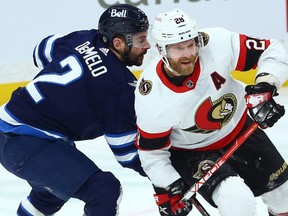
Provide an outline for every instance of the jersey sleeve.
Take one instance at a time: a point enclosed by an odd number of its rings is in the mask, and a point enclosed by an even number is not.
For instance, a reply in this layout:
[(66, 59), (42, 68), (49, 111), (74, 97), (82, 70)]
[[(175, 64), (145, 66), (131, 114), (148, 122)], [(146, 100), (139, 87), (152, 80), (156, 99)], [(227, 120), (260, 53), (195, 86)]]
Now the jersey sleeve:
[(117, 161), (122, 167), (124, 167), (132, 169), (139, 173), (140, 175), (145, 176), (147, 176), (146, 175), (141, 166), (137, 148), (135, 145), (135, 141), (137, 133), (137, 130), (126, 133), (120, 134), (111, 134), (105, 133), (105, 135), (104, 136)]
[[(171, 113), (171, 119), (163, 118), (163, 113), (167, 112), (167, 110), (160, 106), (161, 102), (166, 103), (162, 96), (158, 95), (156, 90), (151, 86), (157, 86), (157, 81), (153, 80), (154, 78), (150, 77), (149, 71), (153, 71), (155, 68), (149, 68), (142, 73), (138, 82), (137, 87), (135, 91), (135, 110), (137, 117), (137, 124), (139, 135), (136, 144), (138, 148), (145, 151), (148, 150), (155, 150), (170, 147), (170, 135), (172, 130), (171, 125), (173, 125), (175, 121), (170, 121), (174, 115)], [(142, 89), (147, 89), (148, 94), (143, 94)], [(159, 86), (162, 84), (158, 84)]]
[[(171, 146), (170, 136), (172, 130), (171, 125), (173, 125), (174, 119), (172, 115), (169, 119), (163, 117), (162, 113), (168, 111), (161, 106), (159, 106), (161, 97), (153, 94), (156, 92), (152, 89), (148, 90), (150, 85), (157, 82), (149, 74), (145, 75), (145, 72), (150, 71), (154, 71), (154, 65), (146, 69), (141, 75), (135, 91), (135, 109), (137, 117), (138, 136), (137, 137), (136, 144), (139, 150), (138, 151), (139, 157), (143, 168), (145, 172), (149, 177), (154, 186), (164, 188), (181, 177), (171, 164), (170, 157), (170, 152), (169, 150)], [(146, 95), (140, 93), (143, 91), (139, 91), (143, 87), (147, 87), (147, 89), (150, 93)], [(155, 74), (156, 72), (150, 74)]]
[[(133, 104), (134, 100), (129, 100), (134, 97), (129, 95), (127, 91), (126, 94), (121, 94), (117, 96), (118, 99), (123, 98), (120, 100), (115, 99), (117, 98), (112, 99), (114, 96), (110, 88), (110, 93), (106, 94), (106, 97), (110, 98), (110, 100), (104, 100), (110, 102), (109, 104), (105, 103), (103, 105), (99, 112), (102, 117), (104, 136), (118, 163), (123, 167), (133, 169), (141, 175), (146, 176), (145, 172), (144, 172), (139, 159), (138, 150), (135, 144), (136, 137), (137, 133), (137, 129), (135, 123), (135, 113), (133, 109)], [(123, 88), (120, 92), (126, 91)], [(128, 96), (128, 98), (125, 97)]]
[(40, 43), (35, 46), (33, 53), (33, 59), (34, 65), (40, 69), (43, 69), (48, 63), (52, 61), (54, 56), (57, 49), (56, 41), (63, 36), (59, 35), (52, 35), (43, 39)]
[(139, 155), (142, 166), (145, 172), (149, 177), (154, 186), (158, 187), (165, 188), (174, 182), (181, 177), (180, 175), (171, 164), (169, 148), (161, 148), (163, 149), (153, 150), (149, 150), (147, 151), (139, 149)]
[(102, 57), (103, 61), (107, 61), (107, 67), (108, 73), (102, 75), (98, 77), (97, 87), (92, 91), (96, 91), (94, 101), (96, 101), (97, 113), (102, 126), (103, 126), (104, 136), (118, 163), (123, 167), (133, 169), (141, 175), (146, 176), (145, 172), (144, 172), (139, 159), (138, 150), (135, 145), (135, 141), (137, 133), (134, 105), (134, 95), (136, 79), (134, 75), (116, 59), (112, 56), (108, 55), (107, 57)]
[(239, 56), (236, 68), (236, 70), (243, 71), (247, 71), (251, 69), (255, 69), (257, 66), (260, 57), (270, 44), (270, 40), (253, 38), (242, 34), (236, 37), (239, 37)]
[[(143, 168), (145, 172), (149, 177), (152, 182), (154, 186), (165, 188), (181, 177), (171, 164), (170, 158), (170, 154), (169, 150), (171, 146), (170, 135), (172, 130), (171, 128), (164, 132), (160, 132), (155, 128), (157, 123), (155, 121), (151, 122), (153, 118), (151, 115), (144, 115), (145, 110), (139, 111), (139, 103), (137, 103), (138, 107), (136, 110), (138, 111), (137, 120), (138, 131), (139, 133), (137, 137), (136, 144), (139, 150), (138, 151), (141, 163)], [(150, 128), (151, 130), (147, 129)]]
[(138, 127), (139, 134), (139, 138), (136, 142), (136, 144), (139, 149), (146, 150), (153, 150), (160, 149), (168, 147), (170, 147), (170, 141), (169, 137), (171, 133), (172, 129), (168, 130), (167, 132), (159, 133), (149, 133), (142, 130), (140, 129), (142, 128)]
[(261, 39), (253, 37), (248, 36), (243, 34), (237, 34), (237, 38), (232, 41), (234, 41), (232, 44), (240, 47), (233, 49), (239, 51), (239, 55), (236, 67), (236, 70), (242, 71), (246, 71), (252, 69), (257, 69), (257, 75), (264, 72), (269, 73), (273, 75), (279, 79), (280, 87), (288, 78), (288, 56), (284, 48), (278, 41), (271, 39)]
[(166, 187), (181, 177), (171, 164), (170, 158), (170, 154), (169, 150), (171, 146), (170, 137), (169, 139), (172, 129), (168, 130), (167, 132), (159, 133), (149, 133), (142, 130), (138, 127), (139, 133), (136, 142), (140, 159), (143, 169), (155, 186), (164, 188)]
[(271, 40), (270, 39), (271, 43), (265, 52), (260, 57), (258, 66), (257, 75), (264, 72), (274, 75), (278, 79), (280, 84), (278, 88), (282, 86), (284, 82), (288, 79), (288, 55), (282, 44), (275, 40)]

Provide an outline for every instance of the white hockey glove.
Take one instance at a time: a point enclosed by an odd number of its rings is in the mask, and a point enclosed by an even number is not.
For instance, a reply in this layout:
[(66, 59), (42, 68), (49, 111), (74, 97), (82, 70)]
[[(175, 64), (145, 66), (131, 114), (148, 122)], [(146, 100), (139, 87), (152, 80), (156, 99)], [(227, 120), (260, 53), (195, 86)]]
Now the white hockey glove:
[(178, 179), (173, 183), (166, 188), (159, 188), (154, 186), (154, 189), (156, 193), (154, 196), (156, 203), (158, 206), (159, 211), (161, 216), (185, 216), (189, 214), (189, 213), (192, 209), (192, 202), (191, 200), (187, 200), (182, 202), (179, 202), (182, 197), (183, 197), (184, 191), (184, 184), (182, 180)]
[(271, 127), (284, 115), (285, 111), (284, 106), (282, 106), (278, 104), (274, 101), (273, 97), (278, 95), (277, 90), (275, 86), (265, 82), (261, 82), (255, 85), (250, 85), (246, 86), (245, 91), (247, 92), (246, 97), (245, 95), (247, 105), (250, 115), (254, 120), (254, 121), (258, 123), (260, 127), (264, 129), (268, 127)]

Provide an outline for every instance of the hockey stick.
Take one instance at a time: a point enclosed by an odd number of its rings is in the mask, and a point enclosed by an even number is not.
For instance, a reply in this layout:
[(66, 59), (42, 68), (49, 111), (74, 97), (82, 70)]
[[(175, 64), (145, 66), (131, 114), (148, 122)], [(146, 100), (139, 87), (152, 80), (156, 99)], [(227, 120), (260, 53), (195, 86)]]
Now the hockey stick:
[[(241, 136), (236, 139), (231, 148), (229, 148), (223, 156), (216, 161), (214, 165), (210, 168), (210, 170), (203, 175), (201, 179), (192, 186), (184, 195), (180, 201), (181, 202), (182, 201), (189, 200), (203, 185), (223, 164), (224, 163), (228, 160), (231, 156), (242, 144), (258, 127), (258, 123), (255, 122), (251, 124)], [(200, 213), (202, 213), (201, 210)], [(206, 214), (201, 214), (204, 215)]]
[(210, 215), (198, 200), (195, 195), (193, 198), (192, 196), (192, 203), (197, 209), (201, 214), (203, 216), (210, 216)]

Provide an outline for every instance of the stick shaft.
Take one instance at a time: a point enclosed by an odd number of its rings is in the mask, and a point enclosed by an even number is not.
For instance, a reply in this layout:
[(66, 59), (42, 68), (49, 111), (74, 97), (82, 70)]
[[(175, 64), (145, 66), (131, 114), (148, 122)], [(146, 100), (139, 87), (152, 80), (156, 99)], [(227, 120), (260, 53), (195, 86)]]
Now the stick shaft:
[(236, 139), (231, 148), (227, 150), (225, 154), (215, 162), (215, 163), (208, 172), (203, 175), (201, 179), (197, 182), (186, 192), (181, 200), (181, 201), (190, 199), (203, 185), (222, 165), (224, 163), (228, 160), (231, 156), (242, 144), (258, 127), (258, 124), (255, 122), (251, 124), (249, 128), (247, 128), (245, 132), (239, 137)]
[(192, 196), (192, 203), (197, 209), (201, 214), (203, 216), (210, 216), (210, 215), (207, 211), (202, 205), (196, 197), (195, 195), (193, 198)]

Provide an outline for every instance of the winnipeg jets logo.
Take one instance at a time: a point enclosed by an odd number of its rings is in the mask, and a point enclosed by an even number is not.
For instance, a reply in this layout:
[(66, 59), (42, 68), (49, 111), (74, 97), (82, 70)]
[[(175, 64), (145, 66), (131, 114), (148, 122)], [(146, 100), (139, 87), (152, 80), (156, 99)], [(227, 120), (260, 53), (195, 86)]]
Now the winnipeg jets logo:
[(129, 85), (136, 88), (137, 83), (136, 79), (132, 84), (132, 82), (130, 83), (127, 84)]
[(103, 48), (103, 47), (98, 49), (106, 56), (108, 55), (109, 49), (107, 48)]
[(111, 17), (126, 17), (127, 11), (128, 10), (123, 9), (125, 10), (117, 11), (117, 9), (112, 9), (111, 12)]

